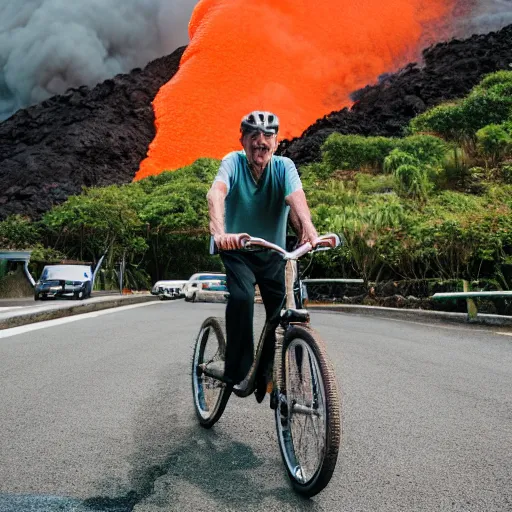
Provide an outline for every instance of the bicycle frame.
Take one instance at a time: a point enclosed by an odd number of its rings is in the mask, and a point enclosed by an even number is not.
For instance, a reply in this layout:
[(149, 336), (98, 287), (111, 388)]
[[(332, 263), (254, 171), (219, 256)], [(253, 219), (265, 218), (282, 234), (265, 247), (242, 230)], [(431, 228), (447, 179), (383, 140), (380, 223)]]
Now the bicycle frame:
[[(280, 361), (280, 352), (285, 331), (292, 324), (302, 324), (306, 326), (309, 324), (309, 313), (303, 307), (302, 293), (298, 270), (297, 260), (314, 249), (309, 242), (297, 247), (294, 251), (288, 252), (278, 246), (260, 238), (251, 237), (243, 239), (243, 245), (246, 250), (252, 247), (261, 247), (273, 250), (281, 254), (286, 261), (285, 278), (285, 289), (284, 310), (281, 315), (280, 325), (276, 329), (275, 361)], [(256, 376), (265, 340), (270, 328), (268, 321), (265, 321), (258, 343), (253, 363), (249, 372), (243, 382), (233, 387), (233, 393), (240, 397), (246, 397), (254, 392)], [(315, 250), (326, 250), (339, 245), (341, 240), (334, 233), (321, 236), (320, 241)], [(274, 364), (274, 376), (275, 384), (280, 383), (279, 369)], [(300, 309), (296, 308), (299, 304)]]

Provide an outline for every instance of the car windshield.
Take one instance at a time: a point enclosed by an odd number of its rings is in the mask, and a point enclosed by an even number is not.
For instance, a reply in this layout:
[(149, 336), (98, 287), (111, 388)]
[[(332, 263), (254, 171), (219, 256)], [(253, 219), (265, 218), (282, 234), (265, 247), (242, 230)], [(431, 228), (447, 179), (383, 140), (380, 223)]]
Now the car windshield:
[(44, 268), (41, 279), (46, 280), (59, 280), (82, 281), (91, 280), (92, 274), (90, 267), (82, 265), (56, 265), (54, 266), (48, 266)]
[(198, 280), (225, 280), (227, 276), (218, 274), (216, 275), (206, 275), (200, 276), (199, 275)]

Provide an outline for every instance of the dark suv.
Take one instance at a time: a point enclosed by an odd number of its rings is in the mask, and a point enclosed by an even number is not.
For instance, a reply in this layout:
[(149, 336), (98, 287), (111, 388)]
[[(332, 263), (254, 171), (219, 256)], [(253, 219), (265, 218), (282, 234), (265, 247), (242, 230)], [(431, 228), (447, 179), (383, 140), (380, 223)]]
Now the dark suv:
[(35, 300), (40, 300), (48, 298), (66, 297), (80, 300), (91, 296), (93, 274), (90, 266), (84, 265), (47, 265), (44, 268), (40, 278), (36, 283), (34, 296)]

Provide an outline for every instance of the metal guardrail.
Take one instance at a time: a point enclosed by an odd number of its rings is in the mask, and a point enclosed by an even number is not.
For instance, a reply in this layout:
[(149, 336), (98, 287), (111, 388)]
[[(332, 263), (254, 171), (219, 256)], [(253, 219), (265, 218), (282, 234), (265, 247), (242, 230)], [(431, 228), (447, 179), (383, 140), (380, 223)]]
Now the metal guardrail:
[(301, 282), (306, 284), (311, 283), (355, 283), (360, 284), (364, 283), (364, 279), (343, 279), (339, 278), (341, 279), (304, 279), (300, 281), (303, 281)]
[(463, 298), (482, 297), (508, 297), (512, 298), (512, 291), (484, 291), (478, 292), (464, 292), (442, 293), (437, 293), (432, 296), (433, 299)]
[(433, 300), (455, 299), (466, 299), (467, 305), (467, 312), (469, 321), (477, 319), (478, 314), (478, 310), (473, 298), (484, 297), (491, 298), (500, 298), (507, 297), (512, 299), (512, 291), (469, 291), (469, 284), (467, 281), (463, 281), (464, 292), (455, 292), (435, 293), (432, 297)]

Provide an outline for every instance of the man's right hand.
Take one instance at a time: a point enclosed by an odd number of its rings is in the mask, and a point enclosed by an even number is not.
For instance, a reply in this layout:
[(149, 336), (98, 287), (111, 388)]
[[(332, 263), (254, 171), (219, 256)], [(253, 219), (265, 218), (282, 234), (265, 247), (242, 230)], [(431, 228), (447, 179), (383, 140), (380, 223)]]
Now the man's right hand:
[(223, 251), (241, 249), (243, 248), (242, 241), (251, 237), (247, 233), (243, 233), (227, 234), (225, 233), (223, 234), (214, 235), (214, 241), (217, 246), (218, 250)]

